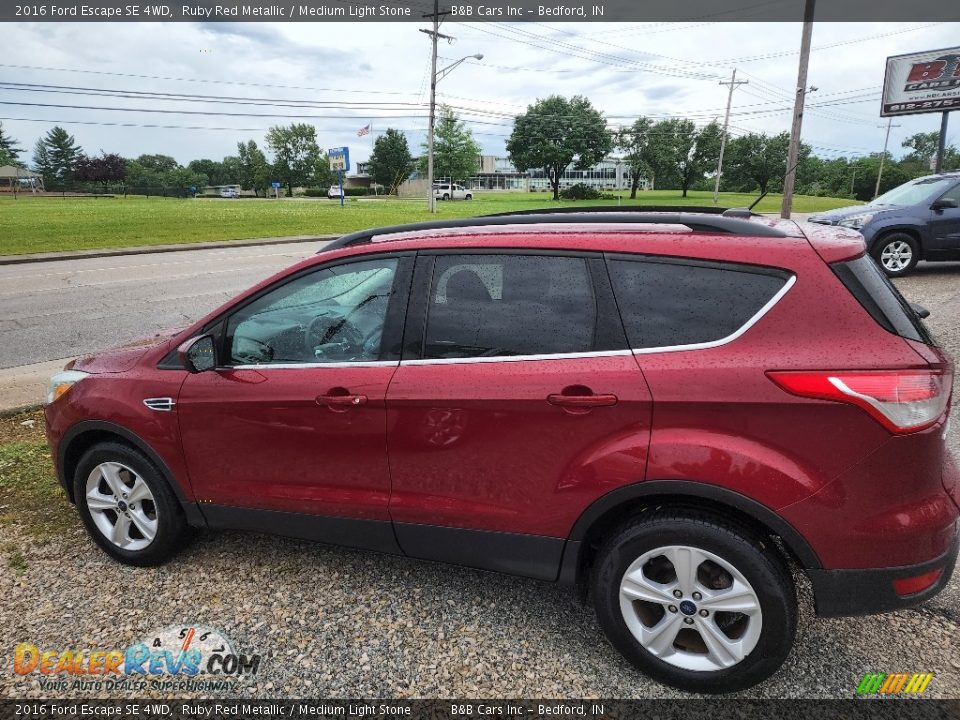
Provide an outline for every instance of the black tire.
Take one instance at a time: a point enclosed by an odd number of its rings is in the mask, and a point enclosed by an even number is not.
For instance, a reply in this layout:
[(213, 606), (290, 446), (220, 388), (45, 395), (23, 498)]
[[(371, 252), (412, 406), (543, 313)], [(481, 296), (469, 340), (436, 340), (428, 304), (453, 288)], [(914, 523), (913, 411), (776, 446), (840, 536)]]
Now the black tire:
[[(602, 545), (592, 571), (591, 590), (599, 623), (610, 641), (628, 660), (647, 675), (663, 683), (686, 691), (715, 694), (731, 692), (750, 687), (766, 679), (780, 667), (788, 655), (794, 640), (797, 618), (795, 587), (782, 558), (769, 541), (763, 541), (745, 529), (692, 511), (661, 511), (629, 522), (613, 532)], [(630, 566), (648, 553), (667, 546), (684, 546), (706, 551), (727, 562), (748, 581), (759, 603), (761, 618), (759, 636), (753, 649), (739, 662), (723, 669), (697, 670), (681, 667), (658, 657), (645, 647), (628, 627), (620, 597), (621, 582)], [(682, 598), (668, 611), (676, 614), (674, 622), (700, 623), (722, 619), (718, 612), (714, 618), (697, 618), (697, 606), (691, 601), (683, 611)], [(665, 604), (660, 619), (651, 620), (650, 628), (669, 619)], [(674, 652), (680, 639), (678, 635), (669, 647)], [(722, 620), (729, 621), (733, 614), (725, 612)], [(695, 632), (688, 629), (682, 623), (680, 632)], [(645, 604), (641, 601), (634, 601), (630, 608)]]
[(442, 196), (442, 200), (446, 201), (450, 199), (450, 195), (445, 193)]
[[(154, 566), (166, 562), (184, 547), (190, 535), (181, 505), (166, 481), (158, 470), (143, 454), (129, 446), (118, 442), (104, 442), (94, 446), (85, 453), (76, 467), (73, 484), (77, 508), (87, 530), (95, 542), (110, 556), (125, 564), (137, 566)], [(96, 467), (107, 462), (118, 463), (127, 467), (139, 476), (147, 486), (152, 496), (152, 512), (156, 520), (156, 534), (145, 548), (129, 550), (119, 546), (106, 537), (96, 524), (87, 503), (87, 480)]]
[[(877, 239), (871, 254), (888, 277), (901, 277), (913, 271), (920, 258), (919, 246), (916, 240), (911, 235), (900, 232), (894, 232)], [(909, 260), (904, 264), (905, 247), (910, 254)], [(887, 258), (883, 256), (887, 251)]]
[(466, 201), (471, 201), (473, 198), (472, 194), (468, 194), (464, 196)]

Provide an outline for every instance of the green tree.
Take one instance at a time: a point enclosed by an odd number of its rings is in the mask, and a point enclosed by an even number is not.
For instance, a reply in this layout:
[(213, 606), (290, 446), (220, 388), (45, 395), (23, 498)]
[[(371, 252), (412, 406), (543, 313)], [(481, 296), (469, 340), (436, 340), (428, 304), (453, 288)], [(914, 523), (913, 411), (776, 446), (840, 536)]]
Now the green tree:
[[(450, 108), (443, 106), (434, 131), (434, 179), (448, 178), (452, 181), (464, 180), (475, 174), (479, 168), (480, 147), (473, 138), (472, 133)], [(423, 144), (424, 154), (419, 163), (419, 170), (425, 177), (427, 170), (427, 154), (428, 146)]]
[[(790, 139), (789, 133), (785, 132), (773, 136), (762, 133), (749, 133), (729, 141), (724, 170), (724, 181), (729, 189), (746, 192), (758, 189), (761, 193), (780, 188), (785, 175)], [(801, 143), (800, 158), (801, 166), (811, 152), (810, 146)]]
[(180, 193), (186, 193), (190, 188), (195, 187), (200, 188), (205, 184), (206, 176), (198, 173), (187, 167), (178, 166), (163, 175), (163, 183), (164, 187), (170, 188)]
[(511, 162), (521, 172), (534, 168), (542, 168), (552, 186), (554, 199), (558, 201), (560, 178), (572, 163), (577, 169), (586, 169), (601, 161), (613, 148), (613, 139), (606, 129), (606, 122), (601, 112), (595, 109), (585, 97), (575, 96), (569, 99), (554, 95), (530, 105), (525, 113), (516, 117), (512, 133), (506, 145)]
[(19, 155), (23, 152), (22, 148), (18, 145), (17, 141), (5, 133), (2, 122), (0, 122), (0, 165), (19, 165)]
[(391, 193), (396, 192), (396, 187), (408, 177), (412, 168), (412, 160), (406, 136), (403, 132), (389, 127), (383, 134), (376, 138), (371, 156), (369, 160), (369, 173), (373, 182), (386, 188)]
[(143, 154), (136, 159), (137, 163), (149, 172), (156, 173), (158, 177), (165, 173), (175, 170), (179, 167), (176, 159), (170, 156), (159, 154)]
[(655, 171), (659, 186), (664, 187), (668, 178), (682, 189), (682, 196), (687, 197), (690, 187), (704, 178), (706, 173), (716, 167), (722, 130), (718, 123), (712, 122), (699, 131), (693, 121), (684, 119), (667, 119), (654, 124), (650, 130), (650, 140), (647, 150), (647, 163)]
[(241, 168), (239, 158), (235, 156), (225, 156), (221, 164), (222, 168), (221, 184), (239, 184), (241, 175)]
[(209, 159), (192, 160), (186, 167), (195, 173), (206, 177), (206, 184), (217, 186), (237, 183), (238, 180), (236, 176), (231, 177), (229, 172), (225, 163)]
[(627, 166), (631, 183), (631, 199), (635, 199), (640, 181), (650, 173), (650, 168), (647, 163), (646, 154), (650, 139), (650, 130), (653, 124), (651, 119), (644, 117), (638, 117), (630, 127), (624, 128), (618, 133), (616, 143), (619, 148), (624, 151), (623, 160)]
[(239, 174), (238, 179), (243, 189), (253, 190), (258, 197), (261, 191), (265, 192), (271, 181), (270, 173), (271, 169), (264, 153), (260, 150), (255, 141), (251, 140), (246, 143), (241, 142), (237, 143), (238, 152)]
[(34, 170), (42, 175), (46, 179), (54, 178), (54, 170), (51, 164), (48, 148), (43, 139), (38, 139), (34, 147), (33, 158), (33, 166)]
[(45, 152), (39, 152), (39, 143), (35, 151), (34, 164), (47, 180), (65, 181), (72, 178), (74, 166), (81, 152), (73, 136), (60, 126), (55, 126), (40, 141), (44, 147)]
[(310, 124), (295, 123), (288, 126), (279, 126), (271, 127), (266, 136), (266, 142), (274, 157), (273, 169), (287, 186), (289, 196), (292, 196), (294, 186), (307, 186), (313, 181), (317, 163), (321, 154), (316, 137), (316, 129)]
[(939, 141), (939, 132), (929, 132), (925, 133), (917, 133), (909, 137), (902, 142), (902, 147), (913, 151), (906, 156), (903, 160), (915, 162), (919, 164), (928, 165), (930, 161), (937, 153)]
[(128, 190), (135, 188), (139, 189), (154, 188), (159, 188), (161, 184), (160, 178), (158, 173), (140, 163), (139, 160), (126, 159), (126, 173), (125, 184)]

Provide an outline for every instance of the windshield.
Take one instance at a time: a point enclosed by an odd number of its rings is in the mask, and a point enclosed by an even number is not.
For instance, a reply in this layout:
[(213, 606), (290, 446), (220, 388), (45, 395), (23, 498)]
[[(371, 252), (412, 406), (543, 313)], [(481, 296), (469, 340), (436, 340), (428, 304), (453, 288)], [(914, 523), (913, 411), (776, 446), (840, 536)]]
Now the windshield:
[(869, 204), (902, 207), (916, 205), (933, 198), (948, 189), (956, 180), (946, 178), (920, 178), (897, 187), (878, 197)]

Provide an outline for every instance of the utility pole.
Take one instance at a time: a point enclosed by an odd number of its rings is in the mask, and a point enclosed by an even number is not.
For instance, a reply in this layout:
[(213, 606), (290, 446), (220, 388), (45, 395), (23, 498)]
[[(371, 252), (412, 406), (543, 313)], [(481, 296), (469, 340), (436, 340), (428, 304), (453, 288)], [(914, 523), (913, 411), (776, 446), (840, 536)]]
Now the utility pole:
[(851, 185), (850, 196), (853, 197), (854, 195), (854, 188), (857, 169), (856, 167), (853, 167), (852, 170)]
[(942, 172), (946, 145), (946, 139), (948, 124), (949, 110), (942, 113), (942, 120), (938, 143), (938, 149), (935, 162), (935, 167), (934, 172), (938, 174)]
[(448, 12), (441, 13), (439, 9), (439, 0), (434, 0), (432, 14), (425, 14), (424, 17), (431, 17), (433, 21), (433, 30), (419, 30), (431, 36), (432, 42), (431, 71), (431, 85), (428, 135), (428, 168), (427, 173), (428, 189), (428, 208), (431, 213), (436, 213), (436, 201), (433, 189), (434, 163), (434, 140), (437, 70), (438, 41), (441, 37), (451, 42), (453, 37), (441, 34), (439, 30), (441, 16), (449, 14)]
[(900, 125), (892, 126), (892, 117), (889, 117), (888, 122), (883, 150), (880, 161), (877, 180), (873, 199), (875, 199), (879, 196), (882, 174), (884, 168), (885, 158), (887, 152), (890, 133), (892, 127), (901, 127)]
[(713, 201), (714, 205), (718, 205), (718, 198), (722, 168), (728, 129), (733, 93), (737, 86), (742, 85), (749, 84), (749, 80), (737, 81), (736, 78), (737, 69), (733, 69), (732, 74), (731, 81), (727, 82), (723, 81), (718, 82), (721, 85), (730, 85), (729, 91), (720, 150), (714, 188)]
[(806, 0), (801, 46), (796, 96), (793, 120), (787, 164), (787, 171), (784, 183), (784, 192), (781, 210), (781, 217), (789, 219), (791, 215), (793, 197), (800, 146), (800, 139), (807, 86), (807, 76), (812, 35), (815, 0)]

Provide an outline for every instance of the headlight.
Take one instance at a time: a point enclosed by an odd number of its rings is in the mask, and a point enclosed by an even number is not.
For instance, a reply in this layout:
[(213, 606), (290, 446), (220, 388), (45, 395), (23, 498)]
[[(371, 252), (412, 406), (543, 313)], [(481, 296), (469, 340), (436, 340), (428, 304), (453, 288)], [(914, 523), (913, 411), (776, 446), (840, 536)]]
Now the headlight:
[(864, 214), (856, 215), (839, 221), (838, 225), (856, 230), (860, 229), (872, 219), (873, 215), (872, 213), (866, 213)]
[(65, 370), (56, 374), (50, 379), (48, 389), (46, 400), (46, 404), (51, 404), (63, 395), (75, 384), (88, 376), (88, 373), (74, 370)]

